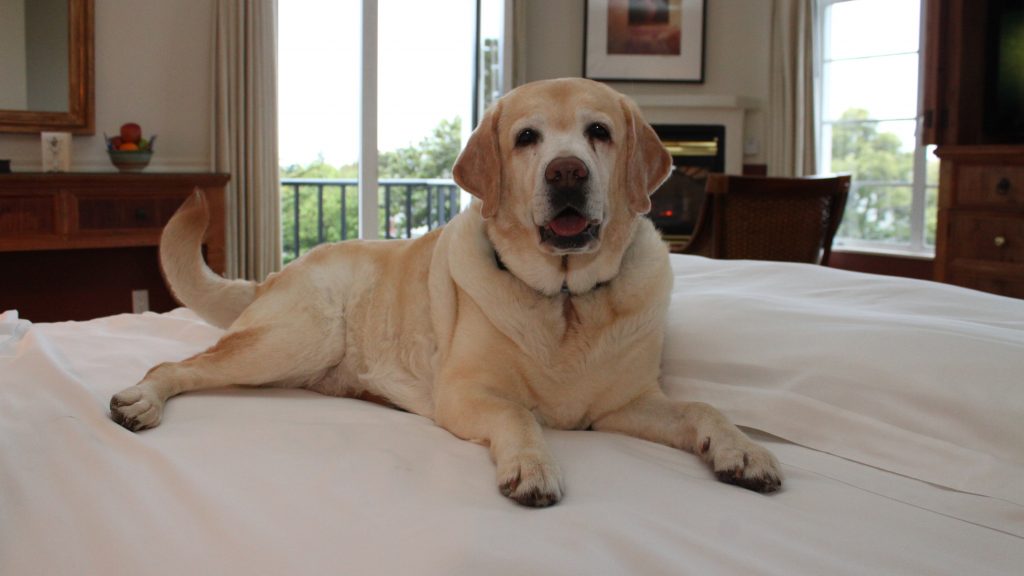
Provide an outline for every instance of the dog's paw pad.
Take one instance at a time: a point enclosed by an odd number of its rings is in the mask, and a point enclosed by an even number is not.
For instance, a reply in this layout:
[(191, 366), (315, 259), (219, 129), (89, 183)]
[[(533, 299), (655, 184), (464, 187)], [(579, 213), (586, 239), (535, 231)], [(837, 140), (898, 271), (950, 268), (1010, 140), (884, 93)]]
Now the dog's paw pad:
[(124, 390), (114, 395), (110, 402), (111, 419), (128, 430), (137, 431), (154, 427), (159, 424), (161, 418), (163, 405), (155, 396), (146, 393), (137, 386)]
[(519, 456), (499, 471), (499, 488), (502, 494), (522, 505), (533, 507), (546, 507), (557, 503), (562, 497), (564, 491), (562, 486), (561, 475), (556, 465), (552, 462), (542, 457), (536, 456)]
[(721, 449), (715, 452), (712, 463), (715, 474), (720, 481), (738, 486), (761, 493), (770, 493), (779, 490), (782, 484), (782, 477), (779, 464), (769, 451), (755, 444), (751, 444), (745, 447)]

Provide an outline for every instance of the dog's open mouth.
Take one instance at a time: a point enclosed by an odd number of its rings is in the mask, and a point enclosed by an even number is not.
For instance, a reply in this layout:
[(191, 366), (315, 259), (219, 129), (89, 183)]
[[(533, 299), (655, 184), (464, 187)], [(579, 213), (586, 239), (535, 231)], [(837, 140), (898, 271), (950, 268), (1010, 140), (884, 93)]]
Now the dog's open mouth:
[(544, 226), (540, 227), (540, 235), (542, 244), (550, 246), (560, 251), (575, 251), (587, 248), (592, 242), (598, 238), (601, 224), (599, 220), (590, 220), (578, 211), (572, 208), (565, 208)]

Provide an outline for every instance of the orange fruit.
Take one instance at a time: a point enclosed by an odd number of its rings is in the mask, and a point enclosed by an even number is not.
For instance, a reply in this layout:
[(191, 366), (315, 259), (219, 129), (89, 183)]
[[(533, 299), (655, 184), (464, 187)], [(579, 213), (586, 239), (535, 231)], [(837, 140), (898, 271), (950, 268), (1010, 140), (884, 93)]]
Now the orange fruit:
[(121, 151), (138, 151), (139, 147), (137, 144), (129, 142), (123, 142), (118, 149)]

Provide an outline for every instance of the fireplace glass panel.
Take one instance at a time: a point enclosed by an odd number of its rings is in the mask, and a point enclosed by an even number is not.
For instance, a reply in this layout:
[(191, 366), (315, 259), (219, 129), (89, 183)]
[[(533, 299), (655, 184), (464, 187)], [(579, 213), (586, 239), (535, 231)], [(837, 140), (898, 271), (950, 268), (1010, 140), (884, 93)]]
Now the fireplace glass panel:
[(671, 242), (684, 242), (693, 233), (704, 199), (707, 174), (711, 172), (724, 172), (725, 127), (718, 125), (655, 125), (654, 129), (673, 158), (673, 171), (669, 178), (652, 196), (652, 208), (649, 216), (665, 238)]

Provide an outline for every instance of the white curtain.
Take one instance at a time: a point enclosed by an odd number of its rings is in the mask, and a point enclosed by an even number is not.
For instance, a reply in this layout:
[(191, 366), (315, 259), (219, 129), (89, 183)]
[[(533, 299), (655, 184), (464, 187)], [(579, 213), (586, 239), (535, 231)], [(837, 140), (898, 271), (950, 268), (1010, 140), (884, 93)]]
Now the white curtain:
[(770, 146), (767, 160), (769, 175), (790, 177), (814, 174), (816, 170), (815, 151), (816, 143), (814, 69), (814, 0), (774, 0), (773, 6), (769, 127)]
[(227, 277), (260, 280), (281, 267), (281, 245), (277, 135), (277, 0), (216, 0), (214, 20), (213, 112), (212, 149), (214, 170), (231, 174), (227, 194)]

